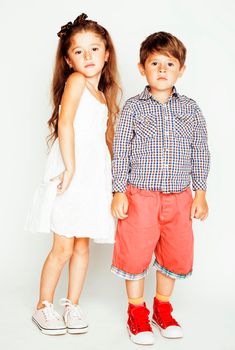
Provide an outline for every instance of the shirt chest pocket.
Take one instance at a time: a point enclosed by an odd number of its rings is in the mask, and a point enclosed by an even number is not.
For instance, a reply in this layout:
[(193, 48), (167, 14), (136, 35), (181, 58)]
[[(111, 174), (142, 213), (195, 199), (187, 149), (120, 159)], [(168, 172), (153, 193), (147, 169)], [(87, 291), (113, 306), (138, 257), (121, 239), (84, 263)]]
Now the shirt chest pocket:
[(137, 136), (141, 138), (149, 138), (155, 136), (157, 132), (157, 123), (156, 118), (154, 115), (150, 114), (142, 114), (144, 115), (139, 115), (136, 119), (136, 136)]
[(193, 119), (193, 114), (189, 113), (185, 113), (183, 114), (178, 114), (174, 116), (174, 131), (175, 137), (180, 138), (186, 139), (190, 141), (192, 139), (193, 133), (193, 123), (194, 117)]

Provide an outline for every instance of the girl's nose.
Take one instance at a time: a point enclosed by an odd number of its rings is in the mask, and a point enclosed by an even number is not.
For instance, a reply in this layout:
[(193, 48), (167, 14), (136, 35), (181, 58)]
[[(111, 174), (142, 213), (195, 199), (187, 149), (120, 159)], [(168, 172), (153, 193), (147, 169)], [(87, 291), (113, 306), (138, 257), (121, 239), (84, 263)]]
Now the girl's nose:
[(86, 60), (90, 60), (91, 58), (91, 53), (88, 51), (84, 51), (84, 59)]

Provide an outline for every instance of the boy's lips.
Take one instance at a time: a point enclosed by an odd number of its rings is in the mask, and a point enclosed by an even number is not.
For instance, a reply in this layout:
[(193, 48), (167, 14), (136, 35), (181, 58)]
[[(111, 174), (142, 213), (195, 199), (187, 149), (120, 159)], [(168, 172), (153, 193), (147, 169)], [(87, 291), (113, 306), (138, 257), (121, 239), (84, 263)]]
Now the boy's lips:
[(167, 80), (167, 78), (165, 77), (158, 77), (157, 80)]

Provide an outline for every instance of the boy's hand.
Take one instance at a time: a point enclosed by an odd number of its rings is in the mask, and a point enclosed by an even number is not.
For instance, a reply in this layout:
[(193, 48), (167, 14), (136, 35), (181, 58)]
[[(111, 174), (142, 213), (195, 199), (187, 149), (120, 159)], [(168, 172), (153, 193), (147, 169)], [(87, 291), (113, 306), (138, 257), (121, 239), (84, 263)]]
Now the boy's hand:
[(117, 218), (122, 220), (128, 217), (127, 213), (128, 209), (128, 201), (127, 197), (125, 193), (118, 192), (116, 193), (115, 193), (113, 198), (111, 207), (112, 215)]
[(205, 197), (206, 193), (206, 192), (202, 190), (198, 190), (195, 192), (195, 196), (192, 204), (191, 211), (191, 219), (196, 218), (196, 219), (200, 219), (201, 221), (205, 220), (208, 216), (208, 207), (207, 202)]

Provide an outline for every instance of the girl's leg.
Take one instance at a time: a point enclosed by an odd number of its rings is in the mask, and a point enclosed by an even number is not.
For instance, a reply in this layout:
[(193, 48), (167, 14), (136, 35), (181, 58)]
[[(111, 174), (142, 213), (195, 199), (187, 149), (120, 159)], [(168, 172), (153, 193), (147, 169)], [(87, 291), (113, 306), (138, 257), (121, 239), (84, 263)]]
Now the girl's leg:
[(67, 298), (74, 304), (78, 304), (84, 283), (88, 266), (89, 256), (89, 238), (75, 238), (74, 241), (73, 253), (70, 260), (69, 267), (69, 282)]
[(175, 282), (175, 279), (169, 277), (163, 274), (159, 271), (156, 271), (156, 283), (157, 281), (156, 290), (156, 295), (159, 300), (164, 301), (169, 301), (171, 295), (173, 291)]
[(45, 307), (43, 306), (42, 301), (46, 300), (52, 304), (54, 296), (56, 286), (58, 282), (61, 272), (65, 264), (70, 258), (73, 252), (74, 238), (69, 238), (55, 234), (54, 235), (54, 239), (52, 248), (44, 264), (41, 275), (40, 288), (40, 296), (37, 308), (38, 309)]

